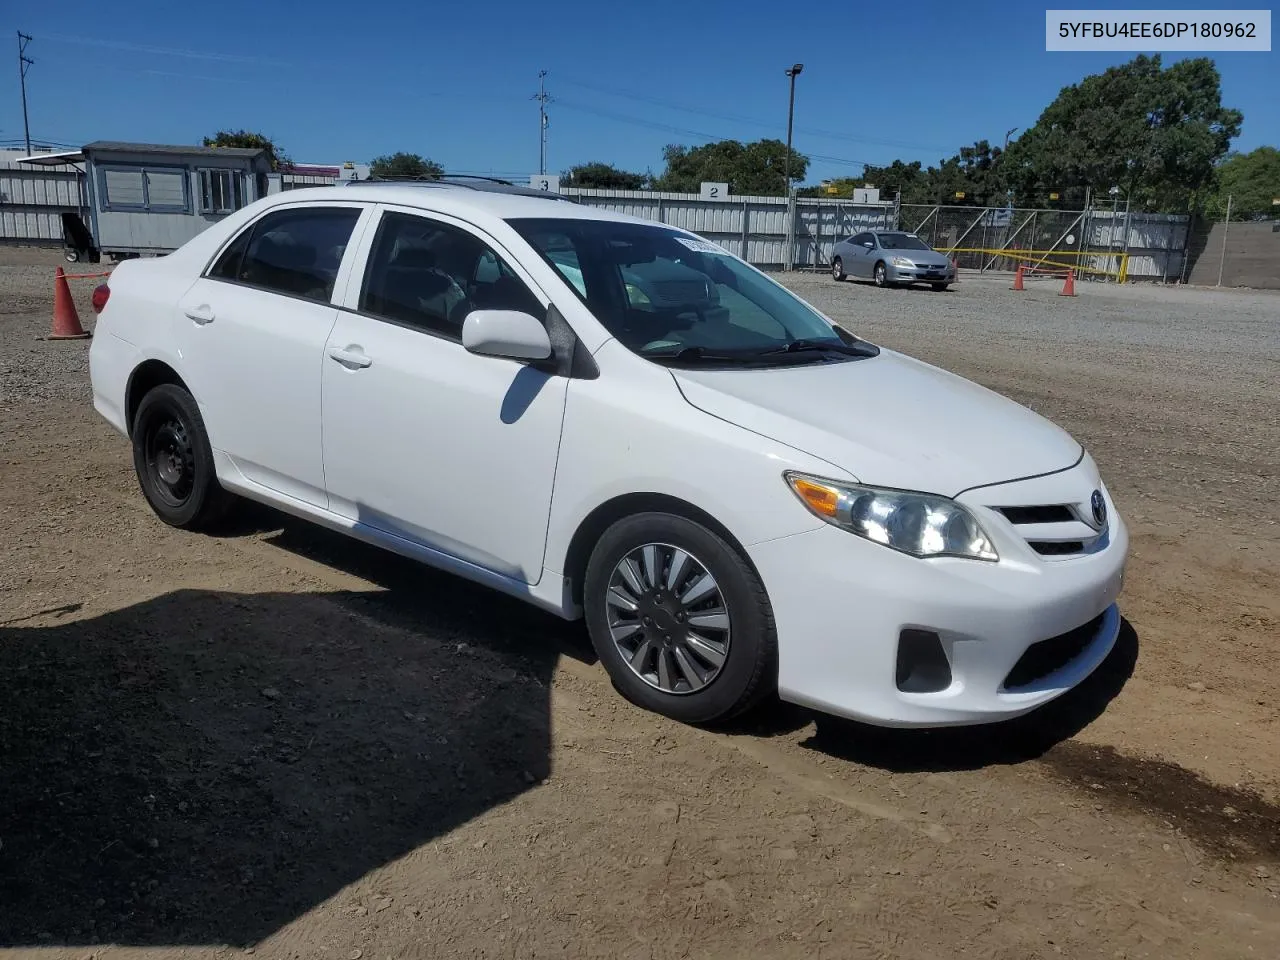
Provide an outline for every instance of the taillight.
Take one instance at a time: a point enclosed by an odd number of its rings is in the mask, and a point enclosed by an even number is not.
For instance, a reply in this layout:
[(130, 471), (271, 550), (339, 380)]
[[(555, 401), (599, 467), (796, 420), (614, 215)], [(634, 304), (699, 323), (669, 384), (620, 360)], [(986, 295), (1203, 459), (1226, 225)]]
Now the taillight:
[(108, 301), (110, 294), (110, 289), (108, 285), (104, 283), (97, 286), (92, 293), (92, 307), (95, 313), (101, 313)]

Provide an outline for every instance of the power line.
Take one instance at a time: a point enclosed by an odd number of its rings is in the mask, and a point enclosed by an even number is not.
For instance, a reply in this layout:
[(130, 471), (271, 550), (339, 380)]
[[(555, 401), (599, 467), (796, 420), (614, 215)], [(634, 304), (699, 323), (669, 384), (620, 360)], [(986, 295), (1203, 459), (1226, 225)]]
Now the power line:
[[(777, 124), (759, 118), (709, 110), (618, 88), (604, 86), (562, 77), (560, 82), (594, 92), (634, 100), (665, 108), (735, 123), (771, 128)], [(937, 145), (928, 145), (886, 138), (860, 137), (817, 128), (797, 127), (796, 132), (808, 136), (847, 142), (914, 150), (946, 152), (947, 148)]]
[[(705, 141), (719, 141), (727, 138), (720, 135), (645, 119), (585, 105), (561, 99), (556, 102), (562, 107), (627, 124), (699, 139)], [(856, 159), (814, 154), (806, 154), (810, 159), (839, 164), (863, 167), (870, 165), (868, 161)]]
[(83, 45), (136, 53), (232, 63), (288, 66), (283, 61), (236, 54), (137, 44), (106, 39), (51, 34), (42, 36), (43, 41), (50, 42)]

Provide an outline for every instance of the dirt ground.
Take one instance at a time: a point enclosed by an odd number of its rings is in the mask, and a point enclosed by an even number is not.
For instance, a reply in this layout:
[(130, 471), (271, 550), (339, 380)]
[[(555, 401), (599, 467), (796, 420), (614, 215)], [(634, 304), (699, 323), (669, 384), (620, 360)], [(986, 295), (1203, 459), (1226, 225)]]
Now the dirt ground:
[[(926, 733), (877, 730), (778, 705), (726, 730), (694, 730), (637, 710), (618, 697), (590, 653), (584, 630), (478, 588), (256, 508), (224, 537), (188, 535), (160, 525), (137, 492), (128, 446), (90, 408), (86, 342), (47, 342), (56, 252), (0, 249), (0, 954), (25, 960), (256, 956), (277, 958), (941, 958), (1280, 958), (1280, 295), (1080, 284), (1073, 300), (1040, 282), (1019, 295), (1004, 282), (965, 277), (953, 292), (891, 291), (804, 275), (786, 282), (864, 336), (975, 378), (1059, 421), (1092, 451), (1134, 534), (1122, 605), (1127, 627), (1114, 654), (1083, 687), (1033, 716), (997, 727)], [(85, 326), (91, 281), (74, 281)]]

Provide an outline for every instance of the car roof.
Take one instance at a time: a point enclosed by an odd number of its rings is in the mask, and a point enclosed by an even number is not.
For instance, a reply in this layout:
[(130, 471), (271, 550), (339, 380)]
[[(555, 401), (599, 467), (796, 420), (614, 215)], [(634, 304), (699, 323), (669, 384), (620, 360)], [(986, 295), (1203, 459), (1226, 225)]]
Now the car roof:
[(588, 219), (653, 225), (654, 222), (605, 209), (540, 195), (540, 191), (522, 189), (517, 192), (473, 187), (444, 181), (361, 181), (341, 188), (324, 186), (295, 189), (271, 195), (270, 200), (279, 204), (303, 201), (335, 201), (358, 200), (368, 202), (393, 204), (472, 219), (476, 216), (505, 220), (515, 218)]
[(562, 202), (573, 202), (571, 197), (526, 186), (517, 185), (507, 180), (479, 175), (446, 174), (440, 177), (430, 178), (391, 178), (373, 177), (365, 181), (352, 180), (343, 182), (345, 186), (373, 183), (408, 185), (429, 188), (464, 188), (476, 191), (522, 195), (558, 200)]

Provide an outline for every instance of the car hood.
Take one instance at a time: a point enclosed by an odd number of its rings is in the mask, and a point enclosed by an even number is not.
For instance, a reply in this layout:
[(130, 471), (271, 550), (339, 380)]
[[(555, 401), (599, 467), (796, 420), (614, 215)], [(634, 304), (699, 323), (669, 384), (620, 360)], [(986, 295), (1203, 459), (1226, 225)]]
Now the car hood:
[(671, 369), (687, 402), (700, 410), (832, 463), (864, 483), (954, 496), (970, 488), (1054, 472), (1073, 466), (1084, 453), (1080, 444), (1059, 427), (1025, 407), (975, 383), (915, 359), (882, 348), (877, 357), (847, 362), (745, 370)]

